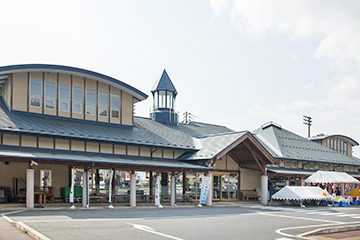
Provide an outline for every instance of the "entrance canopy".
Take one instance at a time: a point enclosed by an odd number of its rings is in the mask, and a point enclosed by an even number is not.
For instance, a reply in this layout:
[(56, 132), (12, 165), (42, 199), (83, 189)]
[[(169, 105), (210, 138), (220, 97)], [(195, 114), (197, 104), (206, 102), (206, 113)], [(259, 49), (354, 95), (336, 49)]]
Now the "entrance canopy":
[(319, 171), (321, 170), (318, 171), (307, 178), (304, 182), (309, 183), (360, 183), (360, 181), (351, 176), (345, 172), (324, 171)]
[(325, 200), (328, 198), (323, 194), (323, 190), (319, 187), (309, 186), (286, 186), (272, 196), (271, 198), (275, 200)]
[(111, 155), (89, 154), (82, 154), (72, 153), (57, 151), (51, 151), (29, 150), (24, 151), (15, 149), (0, 149), (0, 157), (5, 158), (16, 158), (21, 160), (26, 161), (32, 160), (42, 162), (60, 164), (70, 164), (74, 165), (79, 164), (79, 165), (86, 164), (92, 164), (97, 167), (113, 165), (116, 166), (123, 166), (128, 168), (130, 167), (136, 170), (142, 170), (147, 168), (172, 169), (203, 170), (201, 171), (212, 170), (215, 168), (193, 164), (185, 163), (180, 161), (174, 160), (164, 160), (144, 159), (130, 158), (118, 156)]

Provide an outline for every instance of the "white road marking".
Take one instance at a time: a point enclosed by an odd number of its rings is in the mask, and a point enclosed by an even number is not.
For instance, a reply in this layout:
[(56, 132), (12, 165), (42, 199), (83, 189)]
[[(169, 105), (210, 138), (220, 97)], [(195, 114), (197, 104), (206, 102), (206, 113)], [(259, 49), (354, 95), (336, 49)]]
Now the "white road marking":
[(336, 215), (336, 217), (346, 217), (359, 216), (359, 214), (345, 214), (341, 215)]
[(326, 216), (337, 215), (344, 214), (342, 213), (337, 212), (335, 213), (324, 213), (320, 215), (322, 215)]
[(295, 219), (304, 220), (312, 221), (327, 222), (337, 224), (343, 224), (343, 222), (329, 220), (319, 219), (309, 218), (301, 217), (291, 216), (275, 214), (265, 213), (259, 213), (257, 214), (263, 215), (275, 217), (279, 217)]
[(153, 229), (147, 226), (143, 225), (128, 223), (126, 223), (133, 226), (134, 228), (144, 231), (158, 235), (166, 237), (172, 239), (179, 240), (183, 240), (183, 239), (172, 236), (165, 234), (157, 232)]

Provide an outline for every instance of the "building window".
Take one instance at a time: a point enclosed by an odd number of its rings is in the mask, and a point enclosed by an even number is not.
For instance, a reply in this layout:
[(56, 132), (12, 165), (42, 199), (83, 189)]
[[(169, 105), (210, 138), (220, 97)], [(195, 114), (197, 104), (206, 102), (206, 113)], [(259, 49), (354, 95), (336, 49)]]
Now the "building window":
[(69, 112), (70, 96), (70, 87), (71, 86), (67, 85), (60, 84), (59, 87), (59, 110), (62, 111)]
[(46, 109), (55, 110), (56, 106), (56, 93), (57, 85), (56, 83), (48, 82), (46, 80), (45, 85), (45, 107)]
[(154, 95), (154, 110), (157, 109), (158, 109), (158, 92), (155, 92)]
[(167, 93), (167, 100), (166, 98), (167, 102), (167, 108), (172, 109), (173, 109), (173, 100), (172, 102), (173, 97), (173, 93), (169, 91)]
[(348, 155), (347, 147), (347, 143), (345, 141), (344, 146), (344, 155)]
[(86, 114), (89, 115), (95, 116), (96, 94), (96, 90), (86, 89)]
[(325, 164), (324, 166), (325, 170), (329, 170), (330, 168), (329, 164)]
[(289, 161), (285, 161), (285, 166), (286, 168), (290, 168), (291, 166), (291, 162)]
[(292, 161), (292, 168), (297, 168), (297, 162), (296, 161)]
[(166, 94), (165, 96), (166, 92), (164, 91), (159, 91), (159, 108), (166, 108), (166, 96), (165, 98)]
[(76, 113), (83, 114), (83, 88), (75, 87), (73, 87), (73, 112)]
[(51, 170), (40, 170), (40, 184), (41, 188), (48, 187), (52, 186), (52, 183)]
[(120, 117), (120, 95), (118, 94), (111, 94), (111, 118), (114, 118), (119, 119)]
[(42, 80), (30, 79), (30, 106), (35, 107), (41, 108), (42, 94)]
[(308, 163), (304, 163), (303, 165), (303, 169), (309, 169), (309, 167)]
[(314, 169), (314, 163), (309, 163), (309, 169)]
[(107, 117), (108, 115), (108, 94), (107, 92), (103, 92), (99, 91), (98, 96), (98, 115), (101, 117)]
[(323, 163), (319, 163), (319, 170), (324, 170), (324, 164)]

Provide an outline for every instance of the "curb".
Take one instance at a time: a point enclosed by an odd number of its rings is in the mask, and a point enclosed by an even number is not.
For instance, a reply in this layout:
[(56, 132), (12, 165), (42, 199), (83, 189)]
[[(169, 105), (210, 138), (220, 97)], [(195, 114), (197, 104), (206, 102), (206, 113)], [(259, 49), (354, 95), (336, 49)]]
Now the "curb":
[(306, 233), (307, 234), (302, 236), (310, 236), (326, 234), (337, 233), (346, 232), (351, 231), (360, 230), (360, 224), (355, 224), (357, 225), (351, 225), (340, 227), (334, 227), (322, 228), (314, 230), (310, 232)]
[(32, 237), (33, 238), (37, 240), (51, 240), (45, 236), (37, 231), (28, 226), (21, 222), (14, 222), (15, 226), (25, 233)]

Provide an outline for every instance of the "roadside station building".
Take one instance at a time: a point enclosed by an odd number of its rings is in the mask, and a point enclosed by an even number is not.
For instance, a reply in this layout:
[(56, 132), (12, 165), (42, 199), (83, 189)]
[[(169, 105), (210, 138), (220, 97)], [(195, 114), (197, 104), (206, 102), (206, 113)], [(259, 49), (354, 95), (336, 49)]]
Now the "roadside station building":
[(301, 186), (304, 180), (309, 176), (318, 170), (335, 171), (343, 171), (358, 179), (360, 178), (359, 168), (360, 166), (360, 159), (352, 156), (352, 147), (360, 145), (355, 140), (343, 135), (326, 135), (322, 134), (319, 136), (309, 138), (305, 138), (283, 128), (277, 123), (270, 122), (251, 132), (253, 135), (278, 162), (277, 164), (267, 166), (267, 170), (269, 178), (269, 184), (274, 192), (287, 185), (296, 186)]
[(99, 73), (73, 67), (39, 64), (29, 64), (0, 67), (0, 185), (8, 189), (15, 201), (26, 199), (26, 206), (32, 208), (38, 202), (68, 200), (70, 185), (75, 184), (75, 200), (80, 201), (84, 207), (88, 207), (91, 201), (106, 201), (110, 190), (112, 194), (112, 202), (124, 201), (135, 207), (137, 201), (154, 201), (154, 176), (161, 174), (162, 200), (169, 201), (173, 207), (177, 201), (191, 201), (199, 198), (199, 186), (203, 174), (211, 173), (213, 182), (208, 200), (209, 205), (214, 200), (241, 200), (247, 190), (261, 189), (262, 203), (266, 205), (268, 188), (267, 165), (278, 164), (270, 152), (250, 131), (236, 132), (222, 126), (195, 122), (188, 124), (179, 123), (178, 116), (174, 108), (177, 92), (165, 70), (156, 82), (151, 91), (154, 102), (154, 108), (150, 118), (137, 117), (133, 115), (133, 105), (149, 97), (145, 93), (121, 81)]

